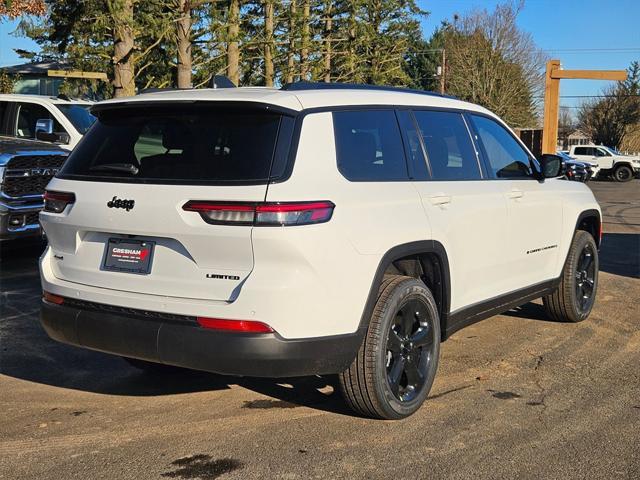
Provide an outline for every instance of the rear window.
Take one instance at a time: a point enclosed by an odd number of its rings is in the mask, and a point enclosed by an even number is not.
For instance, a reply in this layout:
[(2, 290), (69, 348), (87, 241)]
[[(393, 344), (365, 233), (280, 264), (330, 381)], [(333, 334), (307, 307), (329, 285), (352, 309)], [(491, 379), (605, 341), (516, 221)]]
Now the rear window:
[[(276, 151), (282, 156), (287, 155), (294, 118), (262, 110), (219, 108), (196, 106), (184, 107), (174, 105), (131, 109), (123, 108), (103, 111), (94, 125), (70, 156), (59, 176), (65, 178), (142, 183), (230, 184), (245, 183), (265, 183), (280, 172), (271, 172)], [(280, 144), (286, 144), (287, 149), (277, 148), (280, 136)], [(278, 161), (279, 169), (284, 162)]]

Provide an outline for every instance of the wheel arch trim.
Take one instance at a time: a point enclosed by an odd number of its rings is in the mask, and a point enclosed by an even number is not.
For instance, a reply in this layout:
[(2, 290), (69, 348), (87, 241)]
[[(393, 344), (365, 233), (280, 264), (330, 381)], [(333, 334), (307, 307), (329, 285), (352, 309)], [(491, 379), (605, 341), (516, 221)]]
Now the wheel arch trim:
[(442, 332), (446, 331), (446, 324), (449, 316), (451, 288), (450, 271), (447, 252), (443, 245), (439, 242), (435, 240), (420, 240), (397, 245), (388, 250), (382, 257), (375, 272), (360, 321), (358, 330), (365, 333), (377, 300), (377, 296), (379, 288), (383, 280), (385, 271), (396, 261), (408, 256), (424, 254), (431, 254), (436, 256), (440, 264), (440, 270), (443, 293), (442, 299), (440, 324)]
[(589, 209), (583, 211), (579, 214), (575, 224), (575, 227), (571, 239), (571, 243), (575, 239), (576, 232), (580, 230), (580, 226), (582, 222), (590, 218), (594, 218), (597, 222), (598, 234), (594, 239), (599, 250), (600, 247), (602, 232), (602, 222), (601, 213), (596, 209)]

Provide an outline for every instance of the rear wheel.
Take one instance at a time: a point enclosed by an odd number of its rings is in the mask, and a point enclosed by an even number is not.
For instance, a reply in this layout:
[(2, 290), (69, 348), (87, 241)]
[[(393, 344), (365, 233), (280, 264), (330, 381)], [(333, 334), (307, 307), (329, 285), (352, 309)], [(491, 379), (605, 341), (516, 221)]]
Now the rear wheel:
[(592, 309), (595, 299), (597, 289), (599, 262), (597, 247), (594, 238), (586, 231), (577, 231), (574, 237), (562, 275), (560, 284), (552, 294), (543, 298), (544, 307), (548, 315), (554, 320), (570, 322), (580, 322), (588, 317)]
[(379, 290), (378, 297), (366, 336), (352, 365), (339, 375), (339, 384), (346, 401), (352, 409), (364, 416), (383, 419), (398, 419), (406, 417), (418, 410), (428, 395), (437, 369), (440, 341), (440, 326), (438, 312), (433, 296), (423, 282), (411, 277), (393, 275), (386, 278)]
[(614, 171), (614, 177), (616, 181), (621, 182), (626, 182), (632, 180), (633, 176), (632, 169), (628, 166), (622, 165), (617, 167)]

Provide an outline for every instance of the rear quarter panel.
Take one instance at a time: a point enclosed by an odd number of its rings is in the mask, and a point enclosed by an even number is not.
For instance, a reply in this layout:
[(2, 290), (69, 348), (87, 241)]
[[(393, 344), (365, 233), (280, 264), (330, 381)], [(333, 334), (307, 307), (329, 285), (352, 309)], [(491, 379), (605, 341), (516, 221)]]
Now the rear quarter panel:
[(358, 327), (377, 268), (384, 254), (396, 245), (431, 238), (431, 233), (417, 192), (410, 182), (350, 182), (341, 175), (337, 167), (332, 116), (330, 112), (308, 114), (304, 117), (292, 175), (286, 182), (269, 185), (267, 201), (330, 200), (336, 205), (332, 219), (326, 224), (299, 227), (277, 228), (253, 228), (255, 268), (248, 282), (254, 288), (256, 284), (277, 282), (287, 292), (265, 317), (279, 314), (287, 318), (286, 333), (295, 337), (324, 335), (354, 332)]

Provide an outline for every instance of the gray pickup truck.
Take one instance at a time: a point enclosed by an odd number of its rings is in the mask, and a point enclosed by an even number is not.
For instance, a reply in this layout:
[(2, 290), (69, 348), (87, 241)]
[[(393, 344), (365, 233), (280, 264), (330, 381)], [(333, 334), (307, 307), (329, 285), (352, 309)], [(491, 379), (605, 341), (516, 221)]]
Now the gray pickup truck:
[(0, 244), (8, 240), (41, 235), (39, 213), (44, 205), (43, 196), (45, 188), (53, 176), (58, 172), (69, 152), (52, 144), (39, 141), (0, 136)]

